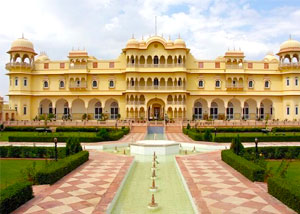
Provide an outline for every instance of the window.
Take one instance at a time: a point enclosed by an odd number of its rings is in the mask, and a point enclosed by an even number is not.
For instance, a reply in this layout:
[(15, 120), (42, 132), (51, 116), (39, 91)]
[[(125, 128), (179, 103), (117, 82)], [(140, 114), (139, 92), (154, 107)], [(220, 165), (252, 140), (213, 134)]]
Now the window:
[(270, 88), (270, 81), (268, 80), (267, 79), (264, 83), (264, 87), (266, 88)]
[(15, 86), (18, 86), (18, 77), (15, 77)]
[(296, 106), (295, 109), (295, 115), (298, 115), (298, 106)]
[(288, 76), (286, 79), (286, 86), (289, 86), (290, 85), (290, 81)]
[(157, 78), (155, 78), (154, 81), (154, 86), (158, 86), (159, 84), (159, 82)]
[(159, 62), (158, 56), (154, 56), (154, 64), (158, 64)]
[(182, 80), (180, 78), (178, 81), (178, 86), (181, 86), (182, 84)]
[(27, 78), (25, 77), (23, 81), (23, 85), (26, 86), (27, 86)]
[(253, 88), (254, 84), (254, 81), (253, 80), (249, 80), (248, 85), (249, 88)]
[(251, 69), (253, 68), (253, 63), (248, 63), (248, 68)]
[(48, 81), (44, 81), (43, 86), (44, 88), (48, 88), (49, 86), (49, 85)]
[(44, 69), (48, 69), (49, 67), (49, 63), (44, 63)]
[(17, 105), (15, 105), (15, 106), (15, 110), (17, 113), (18, 109)]
[(215, 68), (220, 68), (220, 62), (215, 62)]
[(26, 115), (27, 113), (27, 107), (25, 105), (23, 108), (23, 114)]
[(64, 88), (65, 86), (65, 84), (63, 80), (61, 80), (59, 84), (60, 89), (61, 88)]
[(204, 88), (204, 81), (203, 80), (199, 80), (198, 85), (199, 88)]
[(298, 77), (296, 77), (295, 80), (295, 86), (298, 86), (299, 84)]
[(203, 62), (198, 62), (198, 68), (204, 68), (204, 66)]
[(65, 68), (65, 63), (60, 63), (60, 68), (63, 69)]
[(221, 81), (220, 80), (216, 80), (215, 85), (216, 88), (220, 88), (221, 86)]
[(269, 69), (269, 63), (264, 63), (264, 69)]
[(111, 80), (109, 82), (109, 88), (114, 88), (115, 87), (114, 82), (115, 81)]
[(131, 79), (131, 86), (134, 86), (135, 82), (134, 79)]
[(80, 87), (80, 80), (76, 80), (76, 87)]
[(97, 88), (98, 86), (97, 81), (95, 80), (93, 80), (92, 85), (93, 88)]
[(114, 62), (109, 62), (109, 68), (114, 68)]
[(93, 68), (98, 68), (98, 63), (97, 62), (93, 62)]
[(289, 105), (286, 109), (286, 112), (288, 116), (290, 113), (290, 108)]

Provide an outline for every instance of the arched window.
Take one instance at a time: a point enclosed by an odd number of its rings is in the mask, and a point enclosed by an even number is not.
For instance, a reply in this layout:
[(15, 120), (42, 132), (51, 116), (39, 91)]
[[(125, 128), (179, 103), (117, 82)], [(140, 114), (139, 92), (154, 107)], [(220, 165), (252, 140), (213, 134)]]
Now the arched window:
[(24, 77), (23, 84), (26, 88), (27, 85), (27, 77)]
[(115, 86), (114, 82), (115, 81), (111, 80), (109, 82), (109, 88), (114, 88)]
[(254, 81), (253, 80), (249, 80), (248, 85), (249, 88), (253, 88), (254, 86)]
[(76, 87), (80, 87), (80, 80), (76, 80)]
[(97, 119), (101, 119), (102, 113), (102, 107), (100, 102), (97, 102), (95, 105), (95, 111), (94, 118)]
[(159, 59), (158, 56), (154, 56), (154, 64), (158, 64), (159, 63)]
[(249, 107), (248, 103), (245, 103), (243, 111), (243, 117), (245, 118), (242, 118), (246, 120), (249, 119)]
[(182, 84), (182, 80), (180, 78), (178, 81), (178, 86), (181, 86)]
[(45, 82), (44, 80), (43, 86), (44, 88), (48, 88), (49, 86), (49, 84), (47, 80)]
[(198, 84), (199, 88), (204, 88), (204, 81), (203, 80), (199, 80)]
[(15, 77), (15, 86), (18, 86), (18, 77)]
[(266, 88), (270, 88), (270, 81), (268, 80), (267, 79), (264, 83), (264, 87)]
[(194, 106), (194, 118), (197, 119), (202, 119), (203, 117), (202, 110), (202, 106), (200, 102), (197, 102)]
[(216, 88), (220, 88), (221, 86), (221, 81), (220, 80), (216, 80), (215, 85)]
[(295, 86), (298, 86), (299, 84), (299, 82), (298, 77), (295, 77)]
[(158, 86), (159, 84), (158, 78), (155, 78), (154, 81), (154, 86)]
[(131, 79), (131, 86), (134, 86), (135, 82), (134, 83), (134, 79)]
[(227, 119), (230, 119), (228, 120), (233, 119), (234, 113), (234, 108), (232, 103), (230, 101), (228, 104), (227, 113), (226, 111), (227, 115)]
[(118, 117), (119, 112), (118, 107), (118, 103), (114, 102), (113, 102), (110, 107), (111, 107), (110, 111), (111, 109), (111, 114), (110, 115), (111, 119), (117, 119)]
[(69, 115), (69, 109), (67, 101), (64, 105), (64, 114), (65, 116)]
[(95, 80), (92, 81), (92, 86), (93, 88), (97, 88), (98, 86), (97, 81)]
[(290, 80), (288, 76), (286, 79), (286, 86), (290, 86)]
[(218, 107), (217, 103), (213, 102), (211, 105), (210, 112), (210, 117), (213, 119), (218, 119)]
[(65, 84), (63, 80), (61, 80), (59, 84), (60, 89), (61, 88), (64, 88), (65, 86)]
[(53, 110), (52, 103), (50, 103), (49, 106), (49, 114), (53, 114)]

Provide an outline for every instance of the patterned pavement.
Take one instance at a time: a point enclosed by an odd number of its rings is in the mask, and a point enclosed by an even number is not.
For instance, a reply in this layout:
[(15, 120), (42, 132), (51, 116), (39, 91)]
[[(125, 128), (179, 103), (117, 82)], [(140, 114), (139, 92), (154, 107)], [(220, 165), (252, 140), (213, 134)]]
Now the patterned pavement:
[(14, 214), (56, 214), (61, 213), (84, 214), (96, 214), (105, 213), (109, 204), (112, 200), (133, 160), (133, 157), (124, 156), (111, 154), (102, 152), (90, 151), (90, 160), (56, 183), (37, 195), (37, 196), (15, 211)]
[(275, 214), (286, 214), (295, 213), (279, 201), (270, 195), (259, 185), (250, 181), (242, 175), (223, 162), (220, 157), (220, 151), (190, 156), (179, 156), (175, 158), (185, 179), (192, 196), (200, 212), (205, 214), (214, 213), (234, 213), (241, 214), (246, 213)]

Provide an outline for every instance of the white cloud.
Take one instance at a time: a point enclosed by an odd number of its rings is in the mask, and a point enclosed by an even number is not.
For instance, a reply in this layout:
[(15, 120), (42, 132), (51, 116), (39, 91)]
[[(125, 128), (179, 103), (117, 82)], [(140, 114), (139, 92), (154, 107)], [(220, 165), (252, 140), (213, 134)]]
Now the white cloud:
[(129, 38), (134, 33), (137, 39), (154, 33), (154, 17), (158, 16), (158, 31), (159, 35), (163, 34), (167, 38), (170, 34), (173, 40), (180, 34), (187, 44), (191, 51), (197, 58), (212, 59), (224, 54), (228, 47), (242, 48), (248, 59), (260, 59), (269, 51), (277, 52), (280, 44), (291, 34), (296, 38), (300, 39), (300, 23), (296, 21), (300, 19), (300, 5), (296, 7), (285, 6), (259, 10), (250, 6), (251, 0), (236, 1), (228, 0), (134, 0), (89, 0), (85, 1), (75, 0), (47, 0), (43, 1), (37, 0), (11, 0), (1, 2), (0, 13), (0, 52), (0, 62), (3, 73), (0, 77), (1, 90), (0, 88), (0, 96), (6, 95), (8, 91), (8, 78), (4, 74), (4, 66), (8, 59), (6, 52), (9, 48), (11, 42), (25, 32), (25, 37), (29, 39), (34, 43), (36, 51), (46, 51), (51, 59), (65, 59), (72, 47), (85, 47), (90, 54), (98, 58), (117, 58)]

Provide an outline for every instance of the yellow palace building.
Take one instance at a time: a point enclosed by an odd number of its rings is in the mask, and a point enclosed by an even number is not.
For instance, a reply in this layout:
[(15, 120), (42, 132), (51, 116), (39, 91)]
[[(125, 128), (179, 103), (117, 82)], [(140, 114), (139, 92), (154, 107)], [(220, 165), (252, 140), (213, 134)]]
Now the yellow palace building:
[(131, 119), (154, 120), (158, 119), (189, 120), (195, 119), (200, 120), (242, 120), (272, 119), (279, 120), (299, 120), (300, 90), (299, 82), (300, 74), (300, 42), (291, 39), (282, 43), (277, 57), (271, 54), (266, 55), (261, 61), (247, 60), (243, 52), (239, 50), (231, 50), (214, 60), (208, 60), (196, 59), (190, 52), (183, 39), (167, 40), (159, 36), (153, 36), (145, 40), (138, 41), (134, 38), (129, 39), (118, 59), (108, 60), (102, 60), (89, 55), (86, 50), (73, 50), (68, 53), (68, 60), (53, 61), (44, 53), (37, 56), (34, 49), (33, 43), (23, 37), (13, 42), (9, 51), (10, 62), (6, 64), (9, 78), (9, 109), (15, 111), (4, 116), (6, 120), (32, 120), (40, 115), (54, 114), (57, 120), (67, 119), (80, 120), (88, 115), (90, 120), (107, 119), (112, 120), (119, 119)]

